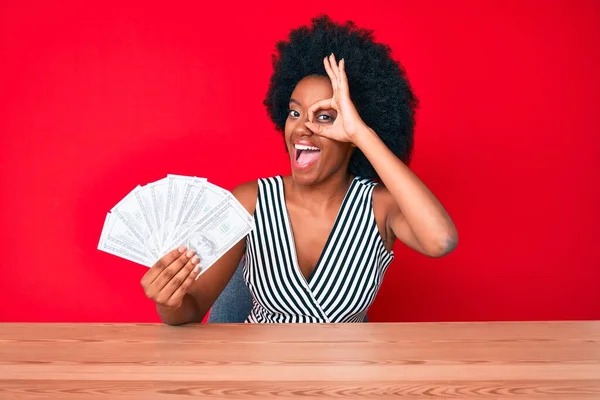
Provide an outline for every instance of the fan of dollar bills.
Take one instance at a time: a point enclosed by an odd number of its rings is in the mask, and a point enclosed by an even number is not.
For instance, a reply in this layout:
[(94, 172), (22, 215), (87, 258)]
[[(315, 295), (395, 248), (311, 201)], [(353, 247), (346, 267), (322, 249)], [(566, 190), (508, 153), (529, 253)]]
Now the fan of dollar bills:
[(136, 187), (109, 211), (106, 217), (98, 246), (99, 250), (145, 266), (150, 267), (165, 254), (180, 245), (195, 250), (200, 260), (200, 275), (204, 272), (227, 251), (254, 229), (254, 220), (245, 209), (230, 192), (211, 183), (205, 178), (183, 176), (170, 174), (165, 178), (146, 185)]

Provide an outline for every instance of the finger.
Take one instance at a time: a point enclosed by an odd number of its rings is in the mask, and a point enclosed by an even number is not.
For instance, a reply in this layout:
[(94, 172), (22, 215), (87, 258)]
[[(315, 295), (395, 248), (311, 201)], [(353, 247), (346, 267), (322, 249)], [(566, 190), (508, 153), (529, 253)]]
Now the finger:
[(334, 93), (337, 87), (337, 78), (329, 62), (329, 61), (328, 57), (324, 57), (324, 65), (327, 73), (332, 84), (332, 87), (334, 91)]
[(349, 85), (347, 77), (345, 70), (345, 61), (346, 60), (342, 59), (339, 64), (340, 68), (340, 90), (345, 94), (349, 95)]
[(198, 256), (194, 256), (188, 260), (188, 261), (166, 285), (162, 289), (158, 294), (156, 300), (157, 303), (169, 305), (174, 305), (172, 304), (168, 304), (168, 301), (182, 284), (183, 284), (194, 269), (198, 265), (199, 261)]
[(331, 99), (324, 99), (318, 101), (309, 107), (308, 112), (307, 110), (308, 116), (308, 121), (313, 122), (314, 117), (314, 113), (322, 109), (327, 109), (334, 108), (334, 102), (331, 101)]
[(332, 53), (329, 58), (330, 58), (330, 64), (332, 69), (334, 73), (336, 78), (336, 82), (339, 81), (339, 77), (340, 75), (339, 70), (336, 59), (335, 60), (335, 55)]
[(176, 306), (181, 303), (185, 294), (186, 294), (193, 283), (196, 279), (199, 273), (200, 268), (196, 265), (188, 275), (183, 282), (175, 291), (167, 301), (167, 305), (172, 307)]
[(192, 250), (189, 250), (182, 254), (166, 268), (162, 270), (159, 276), (151, 284), (147, 294), (148, 297), (153, 298), (165, 287), (188, 262), (194, 255), (196, 253)]
[(181, 246), (175, 249), (174, 249), (168, 253), (158, 260), (142, 278), (141, 283), (143, 287), (149, 286), (159, 276), (162, 271), (166, 268), (186, 251), (185, 246)]
[(309, 129), (315, 134), (326, 137), (329, 137), (327, 133), (329, 128), (307, 121), (306, 123), (305, 121), (305, 126)]

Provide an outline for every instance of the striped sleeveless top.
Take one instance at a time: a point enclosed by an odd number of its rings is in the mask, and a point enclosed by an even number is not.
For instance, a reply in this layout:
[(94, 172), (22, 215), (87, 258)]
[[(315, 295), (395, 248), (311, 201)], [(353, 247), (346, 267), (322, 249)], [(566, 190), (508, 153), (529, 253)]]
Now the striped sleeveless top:
[(362, 322), (379, 289), (386, 271), (394, 256), (393, 252), (388, 252), (379, 233), (373, 210), (372, 195), (376, 183), (359, 177), (354, 178), (346, 194), (322, 253), (311, 276), (306, 280), (298, 265), (293, 235), (285, 201), (283, 180), (281, 176), (258, 179), (258, 194), (254, 217), (257, 227), (246, 237), (246, 249), (243, 275), (252, 295), (253, 305), (246, 322), (259, 323), (317, 323)]

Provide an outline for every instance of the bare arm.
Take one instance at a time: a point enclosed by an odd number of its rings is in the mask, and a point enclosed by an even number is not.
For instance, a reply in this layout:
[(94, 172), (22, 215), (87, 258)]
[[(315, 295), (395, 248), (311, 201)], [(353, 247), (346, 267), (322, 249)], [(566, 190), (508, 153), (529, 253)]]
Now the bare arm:
[(446, 255), (456, 247), (458, 240), (458, 234), (453, 222), (440, 202), (419, 178), (399, 159), (390, 151), (372, 129), (366, 127), (358, 131), (354, 139), (355, 143), (365, 155), (377, 172), (385, 186), (380, 195), (386, 207), (386, 230), (408, 246), (426, 255), (433, 257), (440, 257)]
[[(398, 158), (392, 153), (374, 131), (364, 123), (350, 98), (349, 85), (345, 70), (345, 64), (343, 58), (338, 65), (333, 54), (324, 58), (324, 66), (331, 81), (333, 92), (333, 98), (318, 101), (308, 109), (309, 121), (305, 123), (309, 129), (319, 135), (342, 142), (351, 142), (362, 151), (374, 168), (387, 189), (378, 192), (384, 199), (387, 237), (394, 236), (411, 247), (429, 256), (440, 257), (452, 251), (457, 244), (458, 235), (453, 222), (438, 200), (418, 177)], [(337, 115), (333, 124), (318, 124), (313, 122), (315, 112), (324, 108), (337, 110)]]

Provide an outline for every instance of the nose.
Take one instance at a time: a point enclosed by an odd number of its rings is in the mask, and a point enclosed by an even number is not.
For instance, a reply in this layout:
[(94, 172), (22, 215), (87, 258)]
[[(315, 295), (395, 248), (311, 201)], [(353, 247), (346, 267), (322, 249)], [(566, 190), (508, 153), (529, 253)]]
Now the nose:
[(312, 136), (313, 132), (308, 128), (307, 128), (305, 124), (308, 120), (308, 116), (305, 114), (307, 116), (301, 116), (303, 117), (297, 119), (296, 121), (296, 125), (294, 130), (296, 135), (299, 136)]

